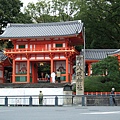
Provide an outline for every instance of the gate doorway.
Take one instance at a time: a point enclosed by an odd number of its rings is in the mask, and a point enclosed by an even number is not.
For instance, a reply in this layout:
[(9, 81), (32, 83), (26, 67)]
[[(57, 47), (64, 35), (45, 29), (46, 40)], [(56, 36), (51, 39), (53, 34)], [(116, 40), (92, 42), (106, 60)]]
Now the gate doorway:
[(39, 62), (38, 63), (38, 82), (50, 82), (50, 68), (51, 70), (50, 62), (49, 61), (45, 62), (41, 62), (43, 61)]
[(7, 83), (11, 83), (12, 79), (12, 66), (7, 66), (5, 67), (4, 68), (4, 82)]

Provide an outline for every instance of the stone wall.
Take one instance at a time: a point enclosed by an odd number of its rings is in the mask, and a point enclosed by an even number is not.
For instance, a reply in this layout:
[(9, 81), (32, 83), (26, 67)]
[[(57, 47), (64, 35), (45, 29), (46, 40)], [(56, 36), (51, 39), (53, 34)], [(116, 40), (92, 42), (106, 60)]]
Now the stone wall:
[[(115, 104), (112, 104), (112, 102), (110, 98), (110, 96), (89, 96), (85, 97), (86, 101), (85, 102), (86, 106), (111, 106)], [(120, 96), (116, 96), (115, 99), (117, 103), (117, 106), (120, 106)]]

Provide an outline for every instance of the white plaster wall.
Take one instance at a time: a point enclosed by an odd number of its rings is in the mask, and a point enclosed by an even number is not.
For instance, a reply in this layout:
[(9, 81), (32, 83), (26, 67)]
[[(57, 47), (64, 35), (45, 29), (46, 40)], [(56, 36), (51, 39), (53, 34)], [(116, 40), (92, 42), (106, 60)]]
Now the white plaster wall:
[(32, 49), (32, 45), (30, 45), (30, 49)]
[(28, 48), (28, 44), (27, 45), (26, 43), (25, 48)]
[(53, 45), (53, 48), (55, 48), (55, 42)]
[(20, 60), (20, 56), (17, 56), (15, 60)]
[(35, 60), (35, 55), (31, 55), (30, 61), (31, 60)]
[(52, 49), (51, 48), (51, 44), (48, 44), (48, 50)]
[[(42, 91), (44, 96), (43, 99), (43, 105), (55, 105), (55, 99), (54, 99), (56, 95), (63, 95), (63, 88), (0, 88), (0, 97), (0, 98), (4, 98), (2, 99), (0, 99), (0, 105), (4, 105), (5, 104), (4, 99), (7, 96), (9, 96), (8, 99), (8, 104), (11, 105), (21, 104), (24, 105), (29, 105), (29, 97), (31, 96), (35, 96), (31, 98), (33, 98), (32, 103), (34, 105), (39, 105), (39, 98), (38, 100), (39, 91)], [(63, 96), (58, 96), (58, 103), (59, 105), (63, 105)], [(46, 96), (48, 95), (54, 95), (52, 96)], [(12, 97), (12, 96), (16, 96), (17, 97)], [(5, 96), (3, 97), (1, 97), (1, 96)]]
[(48, 56), (50, 55), (45, 55), (45, 59), (47, 60), (50, 59), (48, 60), (52, 59)]
[(18, 49), (18, 45), (16, 45), (16, 49)]
[(28, 59), (24, 56), (22, 56), (22, 60), (26, 60)]
[(65, 43), (63, 43), (63, 47), (65, 47)]
[(37, 55), (36, 58), (38, 60), (43, 60), (44, 58), (44, 56), (42, 55)]
[(64, 58), (66, 57), (61, 55), (60, 58)]

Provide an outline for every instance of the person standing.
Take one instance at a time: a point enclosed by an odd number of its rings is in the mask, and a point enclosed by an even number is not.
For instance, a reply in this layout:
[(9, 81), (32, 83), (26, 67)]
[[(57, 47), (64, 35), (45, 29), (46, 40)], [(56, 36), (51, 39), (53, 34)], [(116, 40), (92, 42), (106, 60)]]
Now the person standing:
[(117, 106), (117, 104), (115, 100), (115, 96), (114, 91), (115, 93), (115, 88), (112, 88), (111, 93), (112, 97), (112, 101), (115, 106)]
[(59, 84), (61, 81), (60, 82), (61, 73), (59, 69), (58, 69), (56, 73), (57, 79)]
[(52, 83), (55, 83), (55, 75), (56, 77), (54, 70), (51, 74), (52, 79)]
[(40, 91), (39, 96), (39, 105), (43, 105), (43, 95), (42, 91)]
[(49, 81), (48, 78), (49, 76), (47, 72), (45, 75), (45, 80), (46, 78), (47, 82)]
[(48, 81), (46, 82), (50, 82), (50, 75), (48, 73)]

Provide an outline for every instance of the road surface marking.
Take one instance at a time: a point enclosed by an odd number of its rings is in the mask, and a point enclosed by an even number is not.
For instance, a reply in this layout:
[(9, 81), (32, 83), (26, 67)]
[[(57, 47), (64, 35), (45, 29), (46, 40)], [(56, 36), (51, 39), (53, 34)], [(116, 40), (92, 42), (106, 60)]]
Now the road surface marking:
[(120, 113), (120, 111), (113, 111), (109, 112), (97, 112), (85, 113), (80, 113), (83, 114), (116, 114)]

